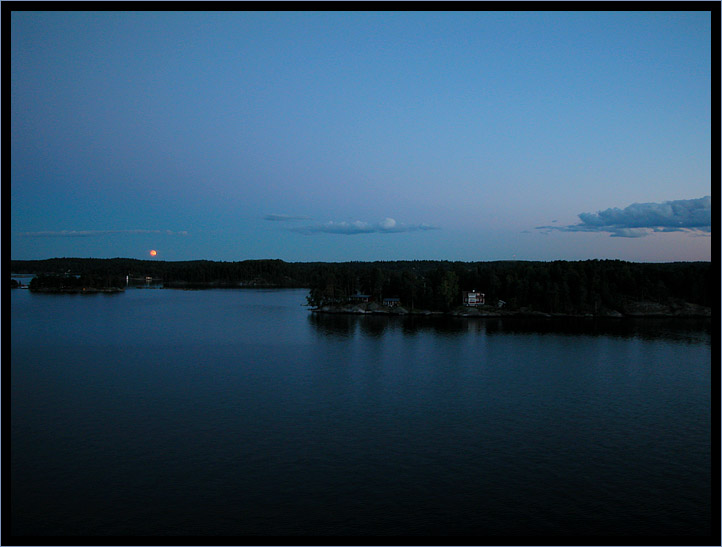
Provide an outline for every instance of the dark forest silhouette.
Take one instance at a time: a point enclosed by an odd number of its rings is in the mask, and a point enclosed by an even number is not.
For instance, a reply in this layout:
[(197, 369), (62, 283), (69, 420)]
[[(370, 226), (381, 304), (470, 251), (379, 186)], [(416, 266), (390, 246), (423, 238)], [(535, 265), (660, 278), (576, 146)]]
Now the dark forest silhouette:
[(501, 299), (508, 310), (528, 309), (548, 313), (577, 314), (600, 314), (607, 310), (626, 310), (635, 303), (648, 302), (669, 305), (688, 303), (711, 308), (712, 268), (710, 262), (640, 263), (612, 260), (533, 262), (521, 261), (471, 262), (429, 261), (390, 261), (329, 263), (319, 262), (291, 263), (280, 260), (252, 260), (229, 262), (201, 260), (172, 262), (121, 258), (107, 259), (55, 258), (46, 260), (11, 261), (11, 272), (39, 274), (30, 288), (86, 285), (101, 288), (126, 286), (126, 279), (151, 277), (167, 288), (280, 287), (309, 289), (308, 303), (314, 307), (346, 303), (353, 294), (362, 293), (379, 303), (386, 297), (397, 297), (407, 309), (449, 311), (461, 305), (461, 291), (473, 289), (485, 293), (487, 305), (495, 306)]

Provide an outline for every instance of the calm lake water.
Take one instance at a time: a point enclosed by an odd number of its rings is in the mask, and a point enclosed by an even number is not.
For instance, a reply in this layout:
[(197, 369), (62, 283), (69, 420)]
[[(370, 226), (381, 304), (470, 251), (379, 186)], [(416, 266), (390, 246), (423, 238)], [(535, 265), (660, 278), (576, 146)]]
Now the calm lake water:
[(130, 290), (118, 295), (40, 295), (16, 289), (11, 296), (11, 531), (13, 535), (597, 535), (709, 535), (712, 529), (710, 320), (516, 320), (318, 316), (304, 308), (306, 290)]

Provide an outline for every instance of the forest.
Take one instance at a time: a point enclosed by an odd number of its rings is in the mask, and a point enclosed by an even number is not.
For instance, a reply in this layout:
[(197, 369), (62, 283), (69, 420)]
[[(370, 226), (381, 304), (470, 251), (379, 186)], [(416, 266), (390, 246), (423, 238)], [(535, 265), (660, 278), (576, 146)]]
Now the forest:
[(309, 289), (308, 304), (313, 307), (346, 303), (351, 295), (361, 293), (378, 302), (387, 297), (399, 298), (404, 308), (440, 311), (449, 311), (461, 305), (461, 290), (475, 290), (486, 294), (486, 305), (495, 306), (502, 300), (505, 310), (527, 309), (548, 313), (572, 314), (599, 313), (604, 310), (618, 310), (634, 302), (684, 302), (707, 307), (712, 307), (712, 265), (708, 262), (640, 263), (616, 260), (455, 262), (449, 261), (392, 261), (331, 263), (319, 262), (292, 263), (279, 260), (249, 260), (234, 262), (200, 260), (171, 262), (133, 259), (56, 258), (36, 261), (11, 260), (12, 273), (43, 274), (42, 283), (63, 284), (62, 278), (73, 284), (81, 283), (80, 278), (97, 287), (125, 286), (126, 277), (143, 279), (147, 276), (159, 281), (167, 288), (279, 287)]

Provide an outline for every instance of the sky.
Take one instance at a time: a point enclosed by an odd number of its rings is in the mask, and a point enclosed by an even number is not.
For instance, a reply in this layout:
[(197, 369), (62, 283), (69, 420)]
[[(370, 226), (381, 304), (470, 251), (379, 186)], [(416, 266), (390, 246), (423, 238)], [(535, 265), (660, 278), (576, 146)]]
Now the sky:
[(617, 259), (645, 262), (711, 259), (711, 14), (703, 12), (130, 12), (12, 12), (11, 17), (11, 258), (118, 257), (174, 261), (200, 259), (230, 261), (272, 258), (295, 262), (369, 260), (562, 260)]

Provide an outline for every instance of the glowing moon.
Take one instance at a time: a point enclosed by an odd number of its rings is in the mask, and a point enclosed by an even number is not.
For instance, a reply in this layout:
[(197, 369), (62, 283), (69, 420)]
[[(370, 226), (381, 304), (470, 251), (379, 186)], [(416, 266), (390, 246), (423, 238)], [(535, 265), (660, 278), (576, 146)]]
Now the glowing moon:
[(151, 256), (155, 256), (157, 255), (157, 251), (155, 250), (150, 250), (150, 254)]

